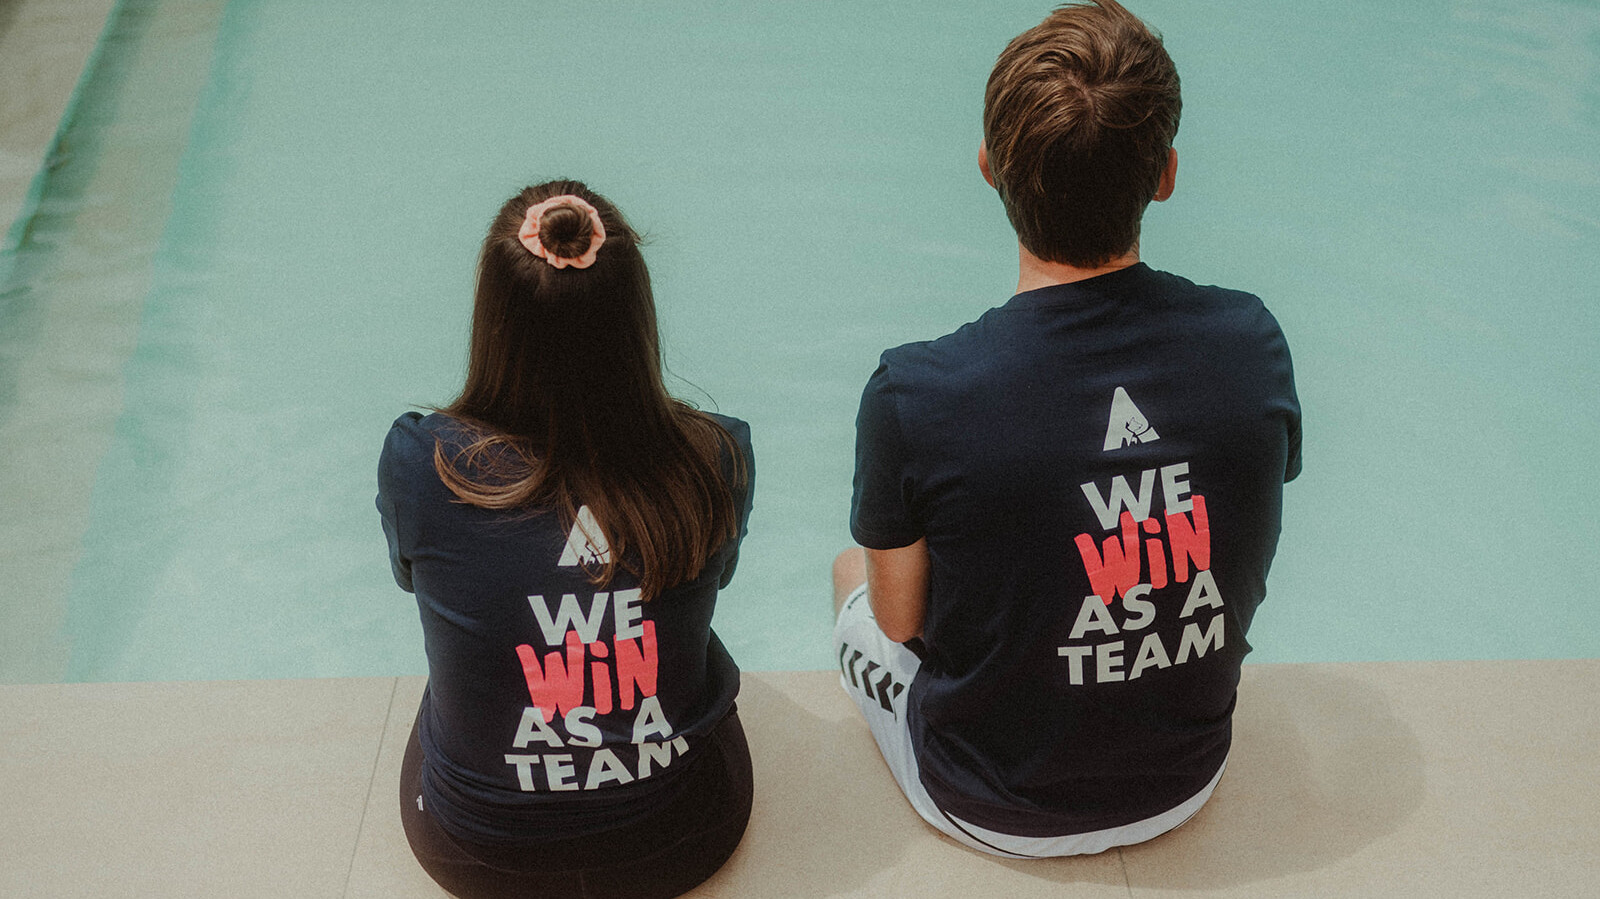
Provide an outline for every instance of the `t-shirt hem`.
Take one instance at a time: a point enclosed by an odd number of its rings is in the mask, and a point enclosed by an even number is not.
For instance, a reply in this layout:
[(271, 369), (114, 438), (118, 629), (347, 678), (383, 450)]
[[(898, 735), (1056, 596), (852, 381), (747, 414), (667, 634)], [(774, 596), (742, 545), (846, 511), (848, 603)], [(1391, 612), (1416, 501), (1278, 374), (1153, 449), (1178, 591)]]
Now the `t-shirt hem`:
[(1162, 810), (1125, 823), (1087, 830), (1044, 835), (1020, 835), (990, 829), (962, 819), (948, 811), (941, 809), (947, 819), (969, 837), (999, 852), (1023, 858), (1055, 857), (1097, 853), (1116, 846), (1137, 844), (1152, 839), (1181, 825), (1190, 819), (1212, 796), (1226, 768), (1225, 758), (1222, 764), (1204, 785), (1181, 801)]
[(924, 788), (939, 809), (962, 822), (992, 833), (1020, 838), (1053, 839), (1124, 828), (1159, 817), (1207, 790), (1207, 783), (1215, 780), (1226, 765), (1225, 755), (1220, 764), (1203, 775), (1196, 776), (1180, 790), (1163, 791), (1160, 798), (1145, 798), (1114, 814), (1087, 816), (1058, 813), (1020, 807), (1002, 809), (992, 804), (973, 800), (952, 790), (935, 778), (929, 776), (926, 767), (919, 772)]

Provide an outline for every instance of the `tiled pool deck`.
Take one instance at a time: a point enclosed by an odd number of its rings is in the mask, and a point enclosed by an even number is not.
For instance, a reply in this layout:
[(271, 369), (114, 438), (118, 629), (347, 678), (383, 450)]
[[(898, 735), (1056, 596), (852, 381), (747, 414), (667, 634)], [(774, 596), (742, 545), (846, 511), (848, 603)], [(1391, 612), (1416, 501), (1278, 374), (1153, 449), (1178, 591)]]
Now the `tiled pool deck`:
[[(749, 832), (731, 862), (694, 897), (1240, 896), (1590, 896), (1600, 894), (1600, 705), (1600, 660), (1267, 665), (1246, 667), (1229, 770), (1211, 803), (1185, 828), (1146, 844), (1083, 858), (1027, 862), (1002, 861), (967, 850), (926, 827), (900, 797), (834, 672), (747, 672), (740, 703), (756, 766), (757, 799)], [(399, 824), (397, 786), (400, 757), (424, 680), (411, 678), (0, 686), (0, 786), (7, 812), (0, 820), (0, 896), (426, 897), (443, 895), (412, 859)]]

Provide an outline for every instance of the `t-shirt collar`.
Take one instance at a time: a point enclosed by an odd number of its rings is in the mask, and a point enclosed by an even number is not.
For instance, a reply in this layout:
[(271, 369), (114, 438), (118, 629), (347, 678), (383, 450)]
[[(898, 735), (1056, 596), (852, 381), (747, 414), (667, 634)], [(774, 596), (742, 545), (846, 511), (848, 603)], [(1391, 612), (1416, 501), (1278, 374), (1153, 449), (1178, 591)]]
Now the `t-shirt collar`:
[(1090, 297), (1100, 297), (1109, 292), (1125, 290), (1127, 285), (1147, 276), (1153, 271), (1142, 261), (1122, 269), (1078, 281), (1051, 285), (1017, 293), (1005, 304), (1004, 308), (1026, 308), (1077, 301)]

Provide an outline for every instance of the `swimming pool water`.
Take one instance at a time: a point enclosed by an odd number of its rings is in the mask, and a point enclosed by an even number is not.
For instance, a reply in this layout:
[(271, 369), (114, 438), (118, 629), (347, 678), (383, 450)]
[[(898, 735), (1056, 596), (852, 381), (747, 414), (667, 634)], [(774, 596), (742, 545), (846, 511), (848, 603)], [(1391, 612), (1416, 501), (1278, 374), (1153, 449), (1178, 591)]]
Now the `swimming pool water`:
[[(585, 178), (646, 230), (668, 361), (679, 395), (751, 421), (759, 461), (756, 509), (738, 577), (719, 605), (716, 630), (747, 669), (828, 668), (828, 561), (845, 544), (855, 402), (883, 347), (942, 334), (1009, 296), (1016, 256), (1000, 204), (976, 173), (983, 81), (996, 53), (1049, 3), (610, 4), (123, 0), (62, 134), (65, 161), (42, 175), (37, 227), (14, 231), (0, 308), (1, 448), (61, 482), (5, 501), (0, 534), (57, 533), (0, 598), (0, 620), (30, 622), (0, 661), (1, 679), (124, 680), (389, 674), (425, 671), (414, 605), (391, 581), (372, 500), (376, 454), (389, 420), (412, 405), (448, 402), (462, 375), (475, 247), (497, 205), (520, 185), (559, 175)], [(1600, 646), (1600, 613), (1585, 595), (1597, 576), (1600, 359), (1600, 8), (1567, 2), (1296, 5), (1148, 0), (1132, 7), (1163, 32), (1185, 83), (1178, 194), (1147, 213), (1142, 253), (1154, 267), (1261, 294), (1291, 340), (1305, 415), (1306, 474), (1287, 489), (1284, 540), (1251, 640), (1258, 661), (1592, 657)], [(103, 205), (128, 211), (154, 247), (148, 267), (73, 250)], [(115, 361), (113, 384), (86, 385), (27, 347), (53, 328)], [(81, 305), (99, 260), (124, 267), (130, 303), (104, 316)], [(135, 161), (119, 181), (95, 188), (119, 152)]]

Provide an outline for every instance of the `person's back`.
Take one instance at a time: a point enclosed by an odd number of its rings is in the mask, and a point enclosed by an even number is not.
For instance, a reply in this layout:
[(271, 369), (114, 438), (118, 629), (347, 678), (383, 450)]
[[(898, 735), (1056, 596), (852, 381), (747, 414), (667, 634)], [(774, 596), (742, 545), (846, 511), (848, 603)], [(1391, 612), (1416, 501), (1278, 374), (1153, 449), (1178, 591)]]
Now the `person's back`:
[[(842, 671), (910, 801), (931, 824), (974, 847), (1010, 855), (1070, 855), (1148, 839), (1182, 822), (1208, 798), (1227, 756), (1234, 696), (1251, 616), (1261, 600), (1278, 535), (1282, 483), (1299, 471), (1299, 416), (1286, 344), (1273, 318), (1253, 295), (1198, 286), (1138, 263), (1138, 223), (1146, 202), (1171, 195), (1176, 164), (1177, 77), (1158, 40), (1120, 6), (1065, 7), (1008, 46), (990, 79), (981, 162), (1018, 232), (1022, 273), (1015, 297), (949, 336), (888, 351), (865, 390), (860, 411), (852, 531), (863, 547), (871, 589), (848, 601), (836, 632)], [(856, 580), (845, 556), (842, 589)]]
[(610, 201), (577, 181), (557, 180), (528, 187), (506, 201), (490, 226), (479, 260), (467, 377), (459, 398), (435, 414), (406, 413), (393, 423), (380, 456), (377, 500), (396, 582), (416, 596), (430, 676), (402, 759), (400, 817), (414, 855), (431, 877), (456, 896), (556, 895), (670, 897), (687, 892), (719, 869), (741, 840), (752, 808), (753, 768), (735, 705), (740, 671), (710, 626), (718, 592), (732, 578), (752, 507), (753, 455), (748, 425), (732, 417), (701, 413), (670, 397), (662, 382), (655, 305), (638, 235)]

